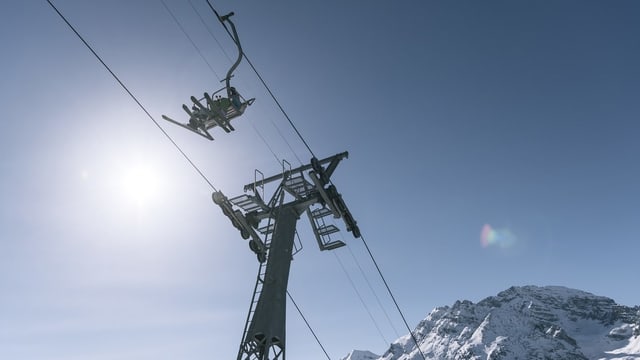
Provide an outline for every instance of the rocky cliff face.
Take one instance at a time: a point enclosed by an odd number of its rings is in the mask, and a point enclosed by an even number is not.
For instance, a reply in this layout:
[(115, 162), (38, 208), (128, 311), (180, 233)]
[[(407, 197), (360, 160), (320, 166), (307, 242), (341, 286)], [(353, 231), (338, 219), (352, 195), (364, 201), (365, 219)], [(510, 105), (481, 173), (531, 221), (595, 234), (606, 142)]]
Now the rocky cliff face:
[[(616, 304), (612, 299), (562, 287), (543, 287), (527, 286), (510, 288), (494, 296), (485, 299), (475, 304), (469, 301), (458, 301), (453, 305), (434, 309), (416, 328), (414, 332), (420, 347), (427, 359), (474, 359), (508, 360), (517, 359), (564, 359), (568, 360), (599, 359), (640, 360), (640, 307), (629, 307)], [(423, 360), (410, 336), (406, 335), (395, 341), (379, 360)]]

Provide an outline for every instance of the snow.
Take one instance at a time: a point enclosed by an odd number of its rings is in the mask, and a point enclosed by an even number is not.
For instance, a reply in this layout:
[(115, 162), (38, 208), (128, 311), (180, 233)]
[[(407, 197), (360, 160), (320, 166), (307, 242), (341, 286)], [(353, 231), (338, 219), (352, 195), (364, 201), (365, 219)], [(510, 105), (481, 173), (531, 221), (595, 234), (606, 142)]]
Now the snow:
[[(582, 291), (556, 286), (541, 287), (527, 286), (509, 288), (496, 296), (487, 298), (475, 304), (469, 301), (457, 301), (454, 305), (436, 308), (414, 329), (420, 348), (428, 360), (461, 358), (473, 360), (486, 359), (500, 359), (507, 360), (527, 358), (581, 358), (611, 360), (640, 360), (640, 312), (638, 307), (627, 307), (616, 304), (613, 300)], [(405, 335), (392, 343), (390, 348), (381, 357), (369, 352), (354, 352), (342, 360), (422, 360), (421, 356), (409, 335)]]
[(613, 329), (609, 332), (609, 336), (615, 337), (630, 338), (633, 334), (634, 328), (635, 327), (629, 324), (624, 324), (621, 326), (617, 327)]
[(487, 314), (483, 321), (474, 332), (471, 336), (470, 341), (470, 343), (474, 345), (478, 344), (482, 344), (483, 340), (483, 333), (485, 328), (488, 327), (489, 321), (491, 314)]
[(614, 360), (612, 359), (636, 360), (640, 359), (640, 336), (634, 336), (628, 340), (627, 345), (621, 348), (610, 351), (606, 353), (618, 356), (623, 356), (621, 357), (613, 357), (608, 359)]
[(343, 360), (373, 360), (378, 359), (381, 357), (369, 351), (354, 350), (344, 358), (340, 359)]

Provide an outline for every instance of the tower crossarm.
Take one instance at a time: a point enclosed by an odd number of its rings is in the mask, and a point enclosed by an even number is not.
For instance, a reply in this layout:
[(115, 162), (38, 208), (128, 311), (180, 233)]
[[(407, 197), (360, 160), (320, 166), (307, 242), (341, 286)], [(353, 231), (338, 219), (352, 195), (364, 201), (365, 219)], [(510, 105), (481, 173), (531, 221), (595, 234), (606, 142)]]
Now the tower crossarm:
[[(339, 161), (345, 158), (348, 158), (348, 152), (343, 152), (321, 160), (316, 160), (319, 165), (330, 164), (325, 171), (326, 174), (330, 168), (329, 176), (333, 172)], [(259, 183), (261, 184), (265, 184), (280, 180), (286, 175), (290, 173), (303, 172), (314, 168), (313, 164), (307, 164), (291, 170), (266, 178)], [(256, 182), (244, 185), (244, 191), (256, 191)]]

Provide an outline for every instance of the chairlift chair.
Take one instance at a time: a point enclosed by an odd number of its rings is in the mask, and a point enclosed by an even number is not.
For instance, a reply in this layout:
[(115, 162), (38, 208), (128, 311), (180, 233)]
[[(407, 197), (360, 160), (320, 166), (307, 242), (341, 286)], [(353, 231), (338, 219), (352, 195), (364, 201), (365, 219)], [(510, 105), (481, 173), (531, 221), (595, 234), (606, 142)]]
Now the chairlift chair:
[(235, 26), (230, 18), (234, 14), (232, 13), (218, 18), (226, 28), (225, 22), (229, 23), (231, 30), (231, 36), (238, 49), (238, 55), (235, 62), (228, 71), (224, 81), (226, 86), (210, 95), (205, 92), (203, 97), (198, 99), (193, 96), (190, 98), (193, 103), (190, 109), (186, 104), (181, 105), (183, 109), (189, 116), (189, 122), (185, 124), (172, 119), (166, 115), (162, 115), (163, 119), (185, 128), (210, 140), (214, 140), (209, 131), (216, 126), (220, 127), (228, 133), (235, 130), (229, 121), (242, 115), (248, 106), (254, 102), (255, 98), (247, 100), (238, 93), (230, 84), (230, 80), (243, 57), (243, 52)]
[(231, 91), (224, 87), (210, 95), (205, 92), (203, 97), (198, 99), (193, 96), (190, 98), (193, 104), (190, 109), (186, 104), (182, 105), (183, 110), (189, 115), (189, 119), (188, 123), (182, 123), (162, 114), (162, 118), (166, 120), (189, 130), (210, 140), (215, 140), (209, 132), (209, 130), (217, 126), (219, 126), (228, 133), (236, 129), (230, 123), (231, 120), (242, 115), (248, 106), (255, 102), (255, 97), (247, 100), (237, 92), (231, 98), (219, 94), (228, 95)]

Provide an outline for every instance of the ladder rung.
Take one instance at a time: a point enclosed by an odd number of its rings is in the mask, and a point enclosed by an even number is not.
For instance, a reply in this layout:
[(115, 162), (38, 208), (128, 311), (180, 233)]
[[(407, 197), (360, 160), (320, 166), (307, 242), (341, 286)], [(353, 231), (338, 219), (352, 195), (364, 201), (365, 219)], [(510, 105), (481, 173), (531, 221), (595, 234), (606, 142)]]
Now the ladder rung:
[(346, 245), (343, 241), (337, 240), (323, 245), (323, 249), (321, 250), (332, 250)]
[(313, 190), (313, 185), (301, 176), (297, 176), (295, 177), (291, 177), (284, 182), (284, 185), (289, 189), (296, 194), (305, 194)]
[(231, 203), (241, 208), (247, 212), (249, 212), (260, 209), (265, 209), (268, 207), (264, 203), (257, 198), (253, 197), (252, 197), (245, 194), (229, 199)]
[(269, 234), (273, 232), (275, 227), (275, 223), (274, 225), (273, 223), (266, 226), (259, 228), (258, 231), (264, 235)]
[(333, 213), (332, 212), (329, 208), (325, 207), (321, 208), (319, 208), (312, 211), (311, 214), (314, 219), (316, 219), (324, 217), (329, 215)]
[(334, 225), (326, 225), (317, 228), (317, 234), (321, 236), (325, 236), (334, 233), (339, 232), (339, 229)]

